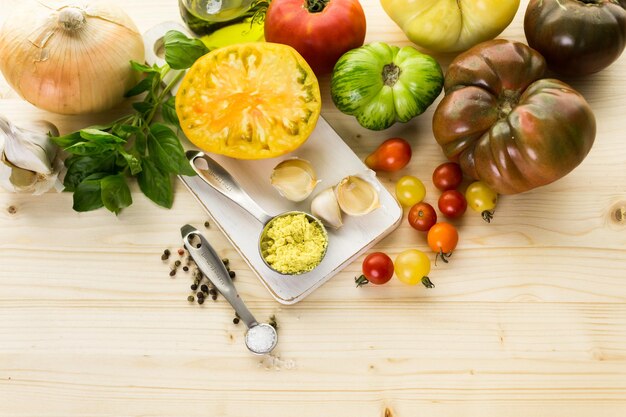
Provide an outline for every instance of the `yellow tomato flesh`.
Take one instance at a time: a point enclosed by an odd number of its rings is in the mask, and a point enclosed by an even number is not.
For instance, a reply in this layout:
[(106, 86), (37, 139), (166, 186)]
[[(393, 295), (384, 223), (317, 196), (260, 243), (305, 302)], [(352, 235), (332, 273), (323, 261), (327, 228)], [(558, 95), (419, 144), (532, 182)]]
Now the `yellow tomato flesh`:
[(276, 157), (292, 151), (304, 143), (314, 129), (321, 110), (321, 100), (318, 82), (312, 70), (300, 55), (292, 48), (286, 45), (267, 43), (246, 43), (219, 48), (200, 58), (190, 69), (182, 81), (176, 100), (176, 109), (183, 131), (191, 142), (203, 150), (241, 159), (258, 159)]

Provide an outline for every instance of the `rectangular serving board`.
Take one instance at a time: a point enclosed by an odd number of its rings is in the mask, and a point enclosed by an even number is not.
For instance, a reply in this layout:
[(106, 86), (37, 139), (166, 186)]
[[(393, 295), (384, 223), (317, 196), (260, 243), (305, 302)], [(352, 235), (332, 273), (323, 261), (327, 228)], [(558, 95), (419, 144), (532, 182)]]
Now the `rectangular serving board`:
[[(312, 134), (304, 144), (295, 151), (282, 157), (255, 161), (234, 159), (214, 154), (208, 154), (225, 168), (240, 184), (245, 191), (269, 214), (274, 215), (293, 210), (309, 211), (312, 198), (326, 188), (334, 186), (348, 175), (358, 175), (370, 181), (379, 191), (380, 207), (367, 215), (359, 217), (344, 216), (344, 226), (337, 230), (328, 228), (329, 242), (326, 255), (318, 267), (308, 273), (295, 276), (282, 275), (268, 268), (261, 258), (258, 248), (258, 239), (263, 227), (255, 218), (236, 204), (213, 189), (199, 177), (180, 176), (181, 180), (212, 218), (275, 299), (282, 304), (293, 304), (301, 300), (336, 274), (398, 226), (402, 218), (402, 209), (391, 194), (385, 189), (375, 176), (324, 119), (320, 117)], [(283, 198), (270, 184), (270, 177), (273, 169), (279, 162), (294, 157), (305, 159), (312, 163), (320, 181), (311, 196), (302, 202), (294, 203)], [(165, 22), (144, 33), (146, 60), (149, 64), (163, 64), (165, 60), (157, 53), (161, 49), (163, 37), (168, 30), (178, 30), (189, 35), (188, 30), (175, 22)], [(174, 70), (168, 76), (175, 77)], [(176, 93), (178, 85), (171, 90)]]
[[(253, 161), (236, 159), (210, 154), (220, 164), (233, 175), (247, 193), (269, 214), (274, 215), (293, 210), (309, 211), (312, 198), (321, 191), (333, 186), (348, 175), (358, 175), (371, 181), (379, 191), (381, 207), (363, 217), (343, 216), (344, 226), (336, 230), (328, 228), (329, 240), (327, 253), (320, 265), (311, 272), (295, 276), (287, 276), (276, 273), (267, 267), (259, 254), (258, 241), (263, 225), (239, 206), (210, 187), (199, 177), (180, 176), (181, 180), (206, 210), (274, 298), (282, 304), (292, 304), (300, 301), (397, 227), (402, 219), (402, 209), (394, 198), (324, 119), (320, 117), (314, 131), (305, 144), (293, 152), (278, 158)], [(270, 177), (273, 169), (279, 162), (294, 157), (309, 160), (316, 171), (320, 182), (310, 197), (302, 202), (296, 203), (284, 199), (270, 183)]]

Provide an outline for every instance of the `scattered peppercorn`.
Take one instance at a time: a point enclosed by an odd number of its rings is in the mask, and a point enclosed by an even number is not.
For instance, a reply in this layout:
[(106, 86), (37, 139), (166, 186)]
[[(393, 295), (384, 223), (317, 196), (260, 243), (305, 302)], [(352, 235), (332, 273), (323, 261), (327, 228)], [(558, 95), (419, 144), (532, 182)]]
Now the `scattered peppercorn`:
[(187, 299), (189, 302), (193, 302), (195, 299), (193, 295), (189, 295), (187, 298)]
[(215, 300), (213, 301), (217, 300), (217, 294), (213, 294), (215, 295), (212, 295), (212, 300)]
[(168, 255), (164, 254), (161, 255), (161, 260), (164, 261), (168, 259), (169, 257)]
[(229, 263), (229, 259), (227, 258), (223, 258), (222, 261), (224, 265), (228, 265)]
[(236, 324), (238, 324), (240, 321), (240, 319), (236, 317), (233, 319), (233, 323)]
[(199, 286), (195, 283), (190, 286), (190, 287), (192, 291), (196, 291), (198, 287)]
[(205, 298), (205, 297), (204, 293), (200, 292), (197, 292), (196, 296), (199, 298)]
[(209, 290), (207, 285), (206, 284), (202, 284), (201, 286), (201, 290), (203, 293), (207, 293)]
[(236, 275), (235, 271), (231, 271), (233, 270), (229, 271), (229, 274), (230, 278), (235, 278), (236, 276)]
[(181, 261), (180, 260), (176, 260), (174, 264), (177, 268), (178, 267), (181, 265)]
[(201, 244), (197, 244), (196, 247), (197, 248), (201, 248)]
[(198, 304), (203, 304), (205, 300), (204, 298), (198, 298)]
[(188, 266), (184, 266), (183, 269), (183, 271), (188, 272), (189, 270)]
[(169, 249), (165, 249), (164, 251), (164, 255), (165, 255), (169, 256), (171, 253)]
[(217, 292), (214, 288), (210, 288), (212, 289), (208, 289), (210, 290), (208, 291), (210, 295), (215, 296), (217, 296)]
[(176, 275), (176, 269), (172, 269), (169, 274), (170, 277), (172, 277)]
[(210, 223), (207, 221), (204, 222), (204, 227), (207, 228), (211, 227), (210, 226)]

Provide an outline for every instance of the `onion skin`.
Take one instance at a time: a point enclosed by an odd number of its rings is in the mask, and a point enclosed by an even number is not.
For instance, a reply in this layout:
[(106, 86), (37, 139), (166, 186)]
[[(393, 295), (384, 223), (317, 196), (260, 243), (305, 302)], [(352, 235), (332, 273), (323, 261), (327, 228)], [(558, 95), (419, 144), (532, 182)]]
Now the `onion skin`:
[(137, 82), (138, 76), (128, 63), (132, 60), (144, 63), (144, 49), (142, 37), (135, 25), (123, 10), (104, 1), (87, 1), (69, 0), (58, 2), (25, 0), (18, 3), (0, 31), (0, 69), (7, 81), (23, 98), (39, 108), (61, 114), (79, 114), (94, 113), (108, 110), (122, 101), (125, 93)]

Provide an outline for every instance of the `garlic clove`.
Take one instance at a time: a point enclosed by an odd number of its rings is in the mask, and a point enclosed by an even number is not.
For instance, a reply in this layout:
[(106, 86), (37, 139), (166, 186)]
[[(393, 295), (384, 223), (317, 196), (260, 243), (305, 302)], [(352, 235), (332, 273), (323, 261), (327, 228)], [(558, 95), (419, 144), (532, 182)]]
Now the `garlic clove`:
[(297, 158), (292, 158), (280, 162), (273, 170), (270, 179), (272, 186), (277, 189), (281, 196), (291, 201), (298, 202), (305, 200), (313, 191), (319, 181), (312, 166), (308, 161)]
[(311, 203), (311, 214), (320, 219), (325, 225), (337, 229), (343, 226), (341, 211), (333, 188), (328, 188), (314, 197)]
[(55, 185), (61, 165), (56, 157), (57, 147), (49, 138), (48, 133), (58, 134), (56, 128), (48, 122), (39, 122), (31, 123), (29, 128), (19, 128), (0, 116), (0, 186), (10, 191), (17, 192), (30, 192), (36, 195), (44, 193)]
[(369, 182), (357, 176), (348, 176), (341, 181), (336, 187), (335, 191), (337, 196), (338, 203), (342, 211), (349, 215), (356, 216), (361, 216), (367, 214), (380, 207), (379, 196), (378, 190)]

